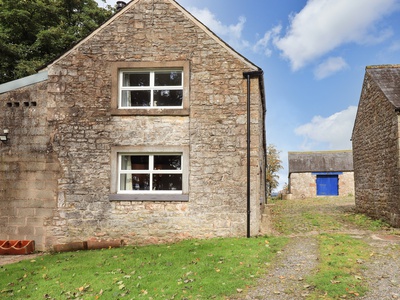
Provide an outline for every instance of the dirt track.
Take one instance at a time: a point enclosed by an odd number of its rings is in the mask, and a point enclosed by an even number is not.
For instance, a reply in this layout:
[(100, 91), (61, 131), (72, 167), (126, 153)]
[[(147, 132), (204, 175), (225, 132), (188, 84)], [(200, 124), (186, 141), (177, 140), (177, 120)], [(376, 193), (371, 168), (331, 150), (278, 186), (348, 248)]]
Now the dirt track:
[[(372, 259), (364, 264), (363, 279), (368, 283), (370, 291), (363, 297), (358, 299), (378, 300), (393, 299), (400, 299), (400, 230), (389, 228), (384, 230), (372, 231), (361, 228), (349, 222), (343, 221), (343, 215), (355, 213), (354, 199), (349, 197), (341, 199), (335, 198), (304, 200), (286, 200), (278, 201), (270, 206), (272, 213), (273, 234), (289, 236), (290, 241), (284, 250), (278, 253), (277, 259), (270, 267), (267, 275), (258, 282), (257, 286), (240, 299), (267, 299), (271, 300), (290, 299), (307, 299), (310, 287), (304, 282), (304, 278), (314, 270), (318, 263), (318, 243), (316, 237), (322, 233), (343, 233), (357, 239), (362, 239), (370, 245)], [(305, 221), (304, 215), (312, 215), (317, 213), (332, 221), (332, 225), (315, 226), (310, 222)]]

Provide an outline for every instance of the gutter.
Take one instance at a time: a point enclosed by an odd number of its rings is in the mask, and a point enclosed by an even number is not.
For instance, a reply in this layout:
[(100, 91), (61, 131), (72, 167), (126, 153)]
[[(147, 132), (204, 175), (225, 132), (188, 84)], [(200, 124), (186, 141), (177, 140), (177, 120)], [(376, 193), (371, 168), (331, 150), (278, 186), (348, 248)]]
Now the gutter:
[[(263, 71), (260, 69), (256, 71), (244, 72), (243, 75), (247, 80), (247, 238), (250, 238), (250, 218), (251, 214), (250, 203), (250, 142), (251, 144), (250, 137), (250, 111), (251, 89), (251, 83), (250, 78), (256, 78), (263, 79)], [(262, 88), (262, 96), (264, 95), (264, 91)], [(261, 88), (261, 83), (260, 86)]]

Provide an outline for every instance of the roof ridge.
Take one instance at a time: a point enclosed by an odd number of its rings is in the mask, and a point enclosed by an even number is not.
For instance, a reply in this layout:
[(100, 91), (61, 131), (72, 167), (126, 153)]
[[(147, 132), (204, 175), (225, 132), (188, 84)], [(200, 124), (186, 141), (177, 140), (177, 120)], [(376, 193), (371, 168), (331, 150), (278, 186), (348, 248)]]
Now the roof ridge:
[(372, 65), (366, 66), (366, 69), (375, 69), (392, 68), (400, 68), (400, 64), (384, 64), (380, 65)]

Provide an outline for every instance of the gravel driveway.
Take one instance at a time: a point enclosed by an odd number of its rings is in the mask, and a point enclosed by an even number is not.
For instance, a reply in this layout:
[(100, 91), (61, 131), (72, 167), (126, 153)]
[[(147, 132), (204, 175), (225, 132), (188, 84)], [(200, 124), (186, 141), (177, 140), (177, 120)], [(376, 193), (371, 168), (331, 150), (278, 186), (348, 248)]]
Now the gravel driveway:
[[(252, 289), (248, 293), (234, 299), (267, 299), (271, 300), (292, 299), (306, 299), (309, 294), (311, 287), (304, 282), (304, 278), (318, 266), (318, 247), (316, 237), (322, 233), (343, 233), (355, 238), (364, 240), (371, 246), (371, 261), (364, 262), (363, 279), (368, 283), (369, 291), (365, 296), (356, 299), (380, 300), (391, 299), (400, 299), (400, 231), (390, 228), (385, 230), (373, 231), (362, 229), (349, 222), (343, 221), (341, 217), (345, 214), (354, 214), (354, 198), (349, 197), (341, 199), (334, 198), (321, 200), (315, 199), (306, 201), (300, 200), (284, 200), (275, 202), (275, 204), (269, 205), (269, 209), (272, 213), (273, 235), (285, 235), (289, 237), (290, 241), (285, 248), (279, 253), (274, 263), (269, 267), (267, 275), (258, 282), (257, 287)], [(319, 229), (304, 223), (304, 219), (299, 216), (305, 213), (317, 212), (327, 217), (332, 218), (339, 222), (341, 225)], [(291, 232), (282, 232), (282, 228), (279, 227), (280, 221), (283, 217), (291, 223)]]

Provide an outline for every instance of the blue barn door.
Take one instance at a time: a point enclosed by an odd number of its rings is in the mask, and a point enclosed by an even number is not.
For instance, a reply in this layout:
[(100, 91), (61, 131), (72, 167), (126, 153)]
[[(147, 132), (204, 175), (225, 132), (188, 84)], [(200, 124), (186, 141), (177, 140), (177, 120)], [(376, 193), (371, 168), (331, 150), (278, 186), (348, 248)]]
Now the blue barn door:
[(338, 175), (317, 175), (317, 181), (316, 179), (317, 187), (317, 196), (336, 196), (339, 194), (338, 187)]

